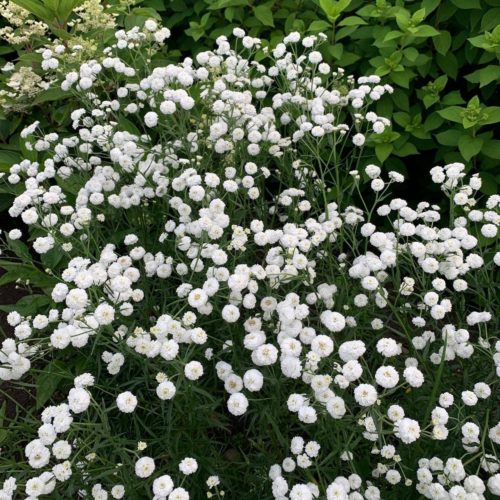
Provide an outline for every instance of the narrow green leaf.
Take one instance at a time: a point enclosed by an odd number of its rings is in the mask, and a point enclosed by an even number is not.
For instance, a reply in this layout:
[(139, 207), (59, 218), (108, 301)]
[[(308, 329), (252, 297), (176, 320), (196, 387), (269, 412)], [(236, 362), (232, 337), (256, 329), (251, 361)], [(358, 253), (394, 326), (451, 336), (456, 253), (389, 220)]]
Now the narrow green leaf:
[(55, 360), (50, 363), (44, 371), (44, 372), (37, 377), (36, 404), (37, 409), (41, 409), (45, 404), (53, 395), (60, 383), (64, 379), (65, 371), (65, 367), (62, 362)]

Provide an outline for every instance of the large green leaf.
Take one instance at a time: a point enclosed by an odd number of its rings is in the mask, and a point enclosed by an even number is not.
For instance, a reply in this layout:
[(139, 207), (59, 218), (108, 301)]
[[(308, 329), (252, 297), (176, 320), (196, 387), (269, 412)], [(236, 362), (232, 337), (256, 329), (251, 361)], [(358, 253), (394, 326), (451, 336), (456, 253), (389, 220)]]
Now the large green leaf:
[(466, 161), (468, 161), (479, 153), (483, 144), (483, 139), (476, 137), (469, 136), (464, 134), (460, 138), (458, 142), (458, 147), (462, 155)]
[(0, 310), (6, 312), (15, 311), (19, 312), (22, 316), (27, 316), (42, 312), (46, 308), (48, 307), (51, 302), (51, 298), (46, 295), (38, 294), (28, 295), (22, 298), (15, 304), (4, 305), (0, 305)]
[(63, 91), (62, 89), (58, 88), (50, 88), (43, 91), (36, 96), (32, 102), (33, 106), (47, 102), (59, 100), (63, 99), (67, 99), (70, 95), (67, 91)]
[(490, 141), (486, 141), (482, 149), (482, 153), (490, 158), (500, 160), (500, 140), (488, 140)]
[(447, 120), (458, 123), (462, 123), (462, 114), (464, 111), (464, 109), (458, 106), (451, 106), (442, 110), (438, 110), (439, 115), (446, 119)]
[(54, 14), (56, 14), (46, 7), (44, 5), (41, 1), (35, 0), (13, 0), (13, 4), (14, 3), (27, 10), (35, 16), (40, 19), (48, 23), (54, 20)]
[(323, 10), (331, 21), (335, 21), (340, 15), (350, 4), (352, 0), (337, 0), (339, 1), (331, 0), (320, 0), (320, 5)]
[(254, 7), (253, 11), (255, 16), (260, 22), (266, 26), (274, 27), (274, 20), (272, 11), (270, 5), (266, 4), (267, 5), (259, 5)]

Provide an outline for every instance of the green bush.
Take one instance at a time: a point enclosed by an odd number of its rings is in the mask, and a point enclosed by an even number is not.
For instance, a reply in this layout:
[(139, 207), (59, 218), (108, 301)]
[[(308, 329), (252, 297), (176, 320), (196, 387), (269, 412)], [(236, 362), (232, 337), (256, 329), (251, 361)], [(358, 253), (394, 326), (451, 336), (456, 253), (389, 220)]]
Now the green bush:
[(358, 74), (373, 72), (395, 87), (395, 92), (380, 101), (377, 112), (394, 116), (395, 124), (375, 144), (376, 158), (391, 168), (405, 169), (409, 165), (419, 167), (406, 158), (428, 150), (431, 162), (464, 161), (482, 170), (485, 192), (492, 193), (496, 190), (495, 167), (500, 155), (500, 141), (493, 137), (492, 125), (500, 121), (500, 108), (493, 106), (495, 85), (500, 77), (500, 28), (497, 23), (500, 15), (500, 2), (496, 0), (428, 0), (412, 2), (378, 0), (374, 2), (352, 1), (274, 1), (254, 4), (246, 0), (209, 0), (193, 2), (188, 10), (182, 0), (174, 1), (163, 7), (158, 0), (146, 0), (145, 4), (158, 9), (173, 32), (181, 52), (194, 44), (200, 49), (210, 46), (214, 38), (222, 34), (228, 34), (235, 25), (243, 26), (253, 35), (269, 39), (272, 46), (287, 31), (295, 30), (305, 33), (326, 32), (330, 43), (325, 46), (323, 55), (328, 62)]

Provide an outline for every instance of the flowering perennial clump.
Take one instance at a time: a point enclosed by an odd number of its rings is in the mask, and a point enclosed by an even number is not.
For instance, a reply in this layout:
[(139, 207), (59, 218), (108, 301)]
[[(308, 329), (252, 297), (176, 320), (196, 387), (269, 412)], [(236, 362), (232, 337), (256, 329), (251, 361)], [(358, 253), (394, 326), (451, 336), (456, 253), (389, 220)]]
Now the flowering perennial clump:
[[(414, 204), (391, 194), (405, 180), (401, 172), (385, 172), (364, 155), (364, 145), (389, 129), (390, 121), (374, 112), (372, 104), (393, 89), (375, 76), (355, 78), (321, 61), (322, 36), (287, 35), (274, 50), (263, 49), (261, 41), (235, 28), (233, 49), (226, 37), (219, 37), (215, 49), (167, 66), (150, 62), (170, 33), (151, 19), (143, 27), (117, 32), (114, 44), (63, 77), (60, 86), (81, 103), (71, 114), (72, 129), (62, 133), (42, 131), (35, 122), (21, 133), (32, 156), (12, 166), (5, 178), (16, 195), (9, 212), (28, 228), (11, 230), (4, 243), (13, 252), (20, 238), (29, 238), (51, 286), (43, 286), (50, 297), (34, 315), (15, 310), (7, 316), (15, 335), (2, 343), (0, 378), (13, 381), (29, 377), (56, 360), (63, 379), (29, 435), (24, 428), (23, 460), (5, 480), (0, 498), (64, 497), (181, 499), (210, 497), (300, 499), (424, 498), (478, 499), (500, 494), (500, 426), (496, 390), (500, 373), (500, 341), (496, 338), (494, 273), (500, 264), (500, 254), (493, 249), (498, 230), (500, 195), (481, 196), (481, 179), (458, 163), (432, 168), (430, 174), (448, 208), (426, 202)], [(48, 72), (65, 64), (56, 51), (44, 55)]]

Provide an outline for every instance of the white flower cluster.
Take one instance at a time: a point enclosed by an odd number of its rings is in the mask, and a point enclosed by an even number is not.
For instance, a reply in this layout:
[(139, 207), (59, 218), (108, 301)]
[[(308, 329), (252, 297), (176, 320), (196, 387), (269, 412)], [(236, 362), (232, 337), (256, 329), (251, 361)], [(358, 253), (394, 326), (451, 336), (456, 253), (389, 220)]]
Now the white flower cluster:
[[(171, 419), (210, 408), (210, 418), (224, 428), (218, 407), (224, 408), (223, 419), (288, 411), (285, 428), (301, 425), (312, 437), (291, 439), (292, 456), (270, 469), (274, 498), (379, 499), (386, 485), (412, 487), (429, 498), (484, 498), (485, 484), (494, 495), (500, 491), (496, 446), (500, 440), (500, 425), (488, 408), (500, 374), (500, 345), (492, 328), (494, 291), (480, 284), (500, 263), (487, 244), (498, 234), (500, 197), (491, 195), (479, 209), (480, 178), (465, 176), (463, 165), (456, 163), (430, 170), (451, 206), (449, 226), (438, 205), (391, 198), (391, 188), (405, 177), (372, 164), (360, 167), (364, 145), (391, 125), (368, 107), (392, 89), (375, 76), (356, 79), (323, 63), (319, 49), (324, 37), (290, 34), (274, 50), (257, 53), (261, 42), (235, 29), (243, 53), (233, 50), (225, 37), (218, 37), (216, 49), (172, 65), (151, 67), (137, 58), (148, 46), (164, 42), (170, 32), (149, 20), (143, 30), (120, 31), (102, 56), (67, 74), (61, 86), (81, 98), (81, 107), (71, 113), (73, 131), (68, 134), (42, 133), (37, 122), (22, 132), (28, 148), (38, 153), (38, 161), (24, 160), (12, 166), (6, 181), (20, 189), (8, 213), (22, 219), (34, 236), (33, 248), (42, 258), (60, 251), (64, 262), (53, 273), (50, 310), (36, 316), (8, 315), (16, 338), (4, 341), (0, 355), (2, 380), (18, 379), (30, 369), (30, 358), (75, 353), (93, 359), (95, 374), (78, 376), (65, 404), (44, 409), (39, 437), (25, 449), (29, 465), (46, 475), (28, 479), (25, 493), (33, 499), (63, 487), (72, 470), (68, 457), (74, 448), (80, 456), (90, 451), (83, 436), (93, 431), (77, 426), (71, 443), (55, 445), (57, 434), (68, 431), (75, 414), (95, 412), (95, 421), (111, 418), (119, 436), (135, 432), (139, 442), (148, 424), (152, 433)], [(76, 462), (86, 482), (80, 487), (96, 498), (124, 496), (134, 463), (136, 477), (145, 480), (144, 498), (152, 491), (155, 499), (189, 499), (183, 476), (197, 476), (204, 462), (183, 454), (179, 480), (164, 474), (176, 447), (136, 459), (121, 452), (106, 462), (106, 481), (86, 463)], [(336, 430), (339, 470), (332, 476), (290, 486), (281, 473), (309, 468), (321, 451), (330, 454), (330, 430)], [(450, 452), (457, 453), (457, 440), (467, 457), (463, 462), (447, 455), (439, 468), (412, 450), (448, 440)], [(355, 465), (362, 449), (381, 457), (369, 478), (358, 476)], [(185, 406), (192, 396), (207, 398), (200, 408)], [(13, 498), (11, 479), (2, 490), (3, 498)], [(471, 473), (481, 464), (483, 479)], [(438, 394), (445, 379), (450, 392)], [(50, 466), (51, 456), (64, 461)], [(10, 232), (13, 242), (22, 235)]]
[[(275, 464), (270, 467), (269, 476), (272, 481), (272, 494), (275, 499), (306, 500), (312, 500), (320, 497), (320, 489), (314, 482), (302, 483), (297, 483), (290, 487), (288, 481), (284, 478), (283, 473), (292, 473), (302, 469), (310, 468), (313, 464), (313, 460), (318, 458), (321, 447), (317, 442), (313, 441), (306, 442), (301, 436), (296, 436), (291, 439), (290, 449), (295, 458), (289, 457), (285, 458), (281, 465)], [(377, 487), (369, 484), (363, 486), (363, 480), (358, 474), (352, 473), (348, 477), (338, 476), (326, 487), (325, 494), (327, 500), (351, 499), (356, 500), (379, 500), (381, 493)]]

